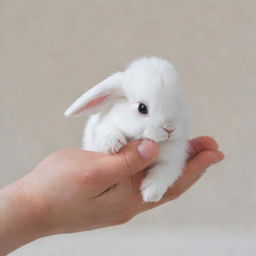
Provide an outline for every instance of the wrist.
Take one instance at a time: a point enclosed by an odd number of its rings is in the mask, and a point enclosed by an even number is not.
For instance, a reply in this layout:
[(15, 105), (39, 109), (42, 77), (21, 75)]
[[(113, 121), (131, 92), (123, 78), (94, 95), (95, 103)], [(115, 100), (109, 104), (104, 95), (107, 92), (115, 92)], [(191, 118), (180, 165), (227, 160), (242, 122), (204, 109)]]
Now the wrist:
[(0, 255), (9, 253), (14, 250), (23, 245), (39, 238), (47, 235), (47, 229), (43, 221), (43, 213), (39, 207), (37, 207), (33, 201), (31, 196), (26, 193), (23, 188), (23, 180), (20, 180), (5, 187), (0, 190)]

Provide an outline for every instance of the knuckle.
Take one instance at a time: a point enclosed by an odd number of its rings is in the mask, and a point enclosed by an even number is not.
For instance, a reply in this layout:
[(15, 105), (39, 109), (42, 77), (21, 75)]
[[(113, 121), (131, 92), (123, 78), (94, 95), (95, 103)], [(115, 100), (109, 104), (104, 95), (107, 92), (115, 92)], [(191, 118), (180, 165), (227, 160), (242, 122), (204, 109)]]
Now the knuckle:
[(68, 150), (63, 149), (55, 152), (48, 156), (45, 160), (50, 161), (48, 162), (59, 163), (63, 163), (64, 161), (69, 164), (74, 162), (75, 159), (76, 161), (76, 151)]
[(82, 181), (84, 185), (97, 186), (100, 182), (100, 176), (101, 172), (100, 170), (95, 168), (95, 169), (88, 171), (84, 171), (82, 175)]

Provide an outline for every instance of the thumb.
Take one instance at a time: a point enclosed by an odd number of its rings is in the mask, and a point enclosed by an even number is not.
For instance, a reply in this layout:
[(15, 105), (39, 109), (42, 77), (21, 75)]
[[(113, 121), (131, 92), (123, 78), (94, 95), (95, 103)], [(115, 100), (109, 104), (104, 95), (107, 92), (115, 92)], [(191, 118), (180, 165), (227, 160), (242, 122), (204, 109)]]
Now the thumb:
[(139, 141), (134, 141), (128, 144), (120, 151), (116, 154), (104, 156), (101, 160), (100, 165), (101, 173), (98, 178), (100, 178), (99, 184), (100, 184), (103, 191), (117, 183), (121, 180), (137, 173), (138, 172), (143, 170), (152, 163), (153, 163), (157, 156), (158, 152), (158, 147), (155, 142), (148, 140), (143, 140)]

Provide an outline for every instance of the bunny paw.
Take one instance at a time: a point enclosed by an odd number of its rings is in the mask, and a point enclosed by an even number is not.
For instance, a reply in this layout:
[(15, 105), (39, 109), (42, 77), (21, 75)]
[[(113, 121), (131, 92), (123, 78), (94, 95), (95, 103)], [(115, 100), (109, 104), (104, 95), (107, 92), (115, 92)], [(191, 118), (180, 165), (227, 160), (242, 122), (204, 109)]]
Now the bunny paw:
[(119, 134), (118, 136), (112, 136), (108, 137), (106, 142), (105, 147), (107, 152), (112, 154), (116, 153), (123, 147), (127, 144), (127, 140), (126, 139), (123, 135)]
[(145, 178), (142, 183), (140, 188), (144, 202), (156, 202), (160, 200), (164, 194), (167, 188), (164, 186), (160, 184), (154, 183), (156, 182), (151, 182), (150, 179)]

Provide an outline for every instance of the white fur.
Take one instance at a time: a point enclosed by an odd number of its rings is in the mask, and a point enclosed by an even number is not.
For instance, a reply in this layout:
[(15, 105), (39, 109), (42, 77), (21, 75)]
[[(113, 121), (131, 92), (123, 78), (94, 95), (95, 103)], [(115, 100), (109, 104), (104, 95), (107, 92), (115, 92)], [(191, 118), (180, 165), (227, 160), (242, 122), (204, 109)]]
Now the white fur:
[[(149, 170), (147, 175), (141, 185), (141, 190), (143, 198), (145, 202), (152, 202), (159, 201), (168, 188), (172, 185), (181, 174), (183, 169), (186, 158), (187, 144), (186, 136), (189, 124), (189, 118), (188, 113), (182, 98), (181, 91), (177, 83), (177, 75), (173, 66), (165, 60), (159, 58), (153, 57), (148, 58), (144, 57), (135, 61), (123, 72), (115, 73), (91, 89), (80, 97), (65, 113), (68, 116), (85, 114), (84, 115), (90, 116), (85, 127), (83, 142), (83, 149), (107, 153), (117, 153), (128, 141), (136, 139), (147, 138), (159, 143), (160, 152), (156, 164)], [(148, 109), (148, 114), (144, 115), (138, 112), (137, 108), (139, 103), (143, 103), (147, 105)], [(170, 129), (174, 129), (168, 138), (168, 134), (163, 128)]]

